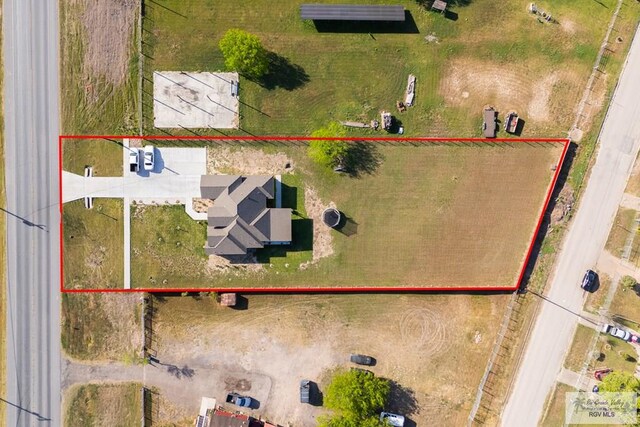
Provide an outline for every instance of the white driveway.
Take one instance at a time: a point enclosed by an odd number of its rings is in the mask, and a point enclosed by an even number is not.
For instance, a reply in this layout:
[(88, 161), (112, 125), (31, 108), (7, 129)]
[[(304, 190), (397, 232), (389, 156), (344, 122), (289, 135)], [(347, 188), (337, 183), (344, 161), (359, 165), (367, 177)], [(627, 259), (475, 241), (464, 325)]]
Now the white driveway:
[(84, 177), (63, 170), (63, 181), (62, 190), (64, 203), (86, 197), (101, 198), (127, 198), (132, 200), (149, 202), (154, 201), (160, 203), (167, 201), (174, 203), (179, 200), (183, 204), (187, 199), (200, 197), (200, 176), (206, 174), (206, 148), (156, 148), (155, 155), (155, 167), (153, 171), (147, 171), (141, 170), (135, 173), (129, 171), (128, 157), (130, 148), (123, 148), (123, 165), (124, 171), (122, 177)]

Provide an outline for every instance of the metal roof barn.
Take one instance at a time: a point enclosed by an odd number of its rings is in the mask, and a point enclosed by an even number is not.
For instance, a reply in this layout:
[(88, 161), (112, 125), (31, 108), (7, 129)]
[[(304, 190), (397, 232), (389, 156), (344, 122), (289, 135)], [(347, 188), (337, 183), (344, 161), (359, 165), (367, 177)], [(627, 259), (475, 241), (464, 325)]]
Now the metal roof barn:
[(302, 19), (317, 20), (367, 21), (391, 21), (400, 22), (405, 21), (405, 11), (403, 6), (399, 5), (345, 5), (323, 4), (302, 4), (300, 10)]

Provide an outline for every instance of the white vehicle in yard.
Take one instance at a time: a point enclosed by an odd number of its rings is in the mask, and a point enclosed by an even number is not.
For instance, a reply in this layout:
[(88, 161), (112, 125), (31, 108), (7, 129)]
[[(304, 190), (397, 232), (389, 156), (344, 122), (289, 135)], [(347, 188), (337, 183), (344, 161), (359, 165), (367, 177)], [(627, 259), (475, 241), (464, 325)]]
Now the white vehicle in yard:
[(631, 341), (633, 335), (628, 331), (624, 330), (608, 324), (604, 324), (602, 328), (602, 332), (607, 333), (610, 335), (620, 339), (624, 341)]
[(144, 147), (144, 170), (151, 171), (154, 169), (155, 157), (155, 151), (154, 146), (150, 145), (148, 145)]
[(132, 148), (134, 149), (130, 149), (129, 158), (130, 171), (136, 173), (134, 172), (138, 172), (139, 168), (139, 150), (136, 148)]
[(403, 427), (405, 422), (405, 418), (404, 416), (391, 413), (387, 412), (382, 412), (380, 415), (380, 421), (384, 422), (388, 425), (395, 427)]

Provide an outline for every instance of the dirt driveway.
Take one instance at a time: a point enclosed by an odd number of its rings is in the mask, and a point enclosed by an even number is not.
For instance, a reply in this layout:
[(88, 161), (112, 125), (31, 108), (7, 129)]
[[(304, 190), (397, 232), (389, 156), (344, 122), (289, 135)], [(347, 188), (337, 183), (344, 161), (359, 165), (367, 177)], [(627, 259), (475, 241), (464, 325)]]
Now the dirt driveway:
[(488, 357), (507, 296), (427, 295), (252, 295), (246, 301), (246, 310), (220, 308), (210, 297), (170, 297), (156, 303), (155, 333), (157, 357), (164, 365), (158, 373), (173, 365), (189, 374), (181, 377), (162, 374), (167, 380), (155, 379), (154, 367), (145, 367), (145, 377), (159, 387), (161, 396), (160, 423), (192, 419), (197, 412), (201, 395), (223, 400), (228, 391), (237, 391), (256, 398), (260, 403), (259, 408), (249, 412), (283, 425), (316, 426), (315, 418), (323, 412), (323, 408), (299, 404), (298, 383), (304, 378), (316, 381), (322, 391), (334, 369), (349, 367), (348, 356), (350, 352), (361, 352), (375, 357), (378, 363), (371, 369), (376, 375), (391, 379), (394, 398), (387, 409), (405, 414), (418, 425), (460, 425), (466, 419)]

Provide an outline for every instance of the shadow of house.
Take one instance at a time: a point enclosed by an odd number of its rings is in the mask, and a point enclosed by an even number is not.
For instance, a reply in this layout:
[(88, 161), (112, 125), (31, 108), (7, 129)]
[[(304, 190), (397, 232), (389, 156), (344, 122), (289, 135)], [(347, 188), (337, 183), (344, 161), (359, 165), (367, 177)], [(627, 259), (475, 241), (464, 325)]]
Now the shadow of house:
[(321, 33), (351, 33), (374, 34), (419, 34), (420, 32), (412, 15), (408, 10), (404, 10), (405, 17), (404, 21), (360, 21), (338, 20), (312, 20), (317, 31)]
[(291, 243), (287, 245), (269, 246), (256, 250), (255, 254), (256, 258), (259, 263), (270, 263), (272, 258), (285, 258), (288, 252), (299, 252), (312, 250), (313, 244), (313, 220), (308, 218), (298, 218), (291, 221), (292, 238)]
[(267, 56), (269, 64), (268, 71), (266, 75), (262, 77), (258, 83), (263, 87), (269, 90), (273, 90), (279, 87), (286, 90), (291, 91), (301, 87), (309, 81), (309, 76), (301, 65), (291, 63), (289, 59), (272, 52), (268, 52)]

